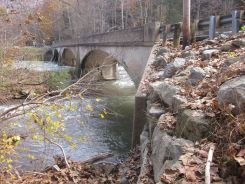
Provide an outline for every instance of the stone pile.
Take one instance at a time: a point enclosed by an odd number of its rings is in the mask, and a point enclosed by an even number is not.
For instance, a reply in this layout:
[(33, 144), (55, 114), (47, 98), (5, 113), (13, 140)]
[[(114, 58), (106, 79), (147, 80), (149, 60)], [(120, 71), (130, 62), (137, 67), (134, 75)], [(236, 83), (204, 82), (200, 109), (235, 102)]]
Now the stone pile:
[[(167, 48), (159, 47), (154, 60), (150, 66), (153, 72), (147, 78), (148, 83), (146, 85), (148, 90), (147, 113), (148, 119), (141, 137), (141, 144), (142, 158), (146, 151), (149, 152), (149, 144), (151, 148), (151, 160), (153, 168), (155, 183), (171, 183), (179, 181), (181, 183), (204, 183), (204, 169), (210, 144), (211, 142), (206, 140), (212, 135), (212, 128), (216, 118), (216, 112), (229, 112), (235, 116), (245, 113), (245, 33), (241, 33), (235, 37), (224, 36), (212, 41), (208, 40), (194, 46), (188, 50), (180, 51), (176, 50), (172, 51), (171, 48)], [(212, 166), (213, 171), (212, 176), (212, 181), (221, 183), (226, 180), (221, 179), (217, 171), (217, 166), (214, 162)], [(193, 167), (188, 166), (189, 170), (187, 168), (186, 159), (190, 161), (195, 157), (195, 163), (189, 163)], [(196, 173), (192, 175), (188, 172), (196, 170)]]

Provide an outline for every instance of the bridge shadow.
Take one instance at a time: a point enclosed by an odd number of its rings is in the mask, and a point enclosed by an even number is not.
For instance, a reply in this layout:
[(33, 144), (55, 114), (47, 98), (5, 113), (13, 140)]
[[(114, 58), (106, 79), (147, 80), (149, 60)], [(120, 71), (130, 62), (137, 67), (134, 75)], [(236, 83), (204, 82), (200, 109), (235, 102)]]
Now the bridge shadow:
[(60, 57), (60, 62), (59, 64), (67, 66), (76, 66), (76, 55), (71, 49), (65, 48), (63, 51), (61, 56)]
[(119, 62), (113, 57), (109, 54), (103, 51), (99, 50), (96, 49), (91, 51), (85, 56), (81, 62), (81, 75), (84, 75), (91, 71), (96, 69), (97, 71), (98, 79), (105, 80), (113, 80), (117, 79), (117, 66)]
[(58, 63), (59, 59), (59, 51), (56, 49), (54, 49), (53, 53), (52, 62)]

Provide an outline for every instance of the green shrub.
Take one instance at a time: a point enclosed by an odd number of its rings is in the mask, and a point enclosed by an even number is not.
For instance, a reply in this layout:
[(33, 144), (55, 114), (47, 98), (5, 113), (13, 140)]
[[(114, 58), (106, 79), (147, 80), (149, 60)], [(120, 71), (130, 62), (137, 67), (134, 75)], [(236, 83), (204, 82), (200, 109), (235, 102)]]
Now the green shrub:
[(241, 28), (241, 30), (245, 31), (245, 26), (244, 24)]
[(64, 70), (60, 71), (55, 71), (49, 72), (49, 75), (48, 84), (51, 90), (55, 90), (62, 89), (66, 87), (70, 84), (71, 74), (70, 76), (70, 71), (68, 70)]

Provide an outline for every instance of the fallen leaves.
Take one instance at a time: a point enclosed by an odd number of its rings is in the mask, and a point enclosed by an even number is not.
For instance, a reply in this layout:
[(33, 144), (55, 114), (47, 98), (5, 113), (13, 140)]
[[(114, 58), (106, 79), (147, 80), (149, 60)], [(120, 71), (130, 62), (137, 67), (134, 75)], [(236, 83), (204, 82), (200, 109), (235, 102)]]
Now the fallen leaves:
[(170, 130), (174, 130), (175, 128), (176, 121), (177, 121), (175, 117), (172, 113), (166, 113), (164, 114), (160, 117), (158, 121), (158, 126), (161, 128), (159, 129)]
[[(210, 143), (205, 143), (197, 145), (194, 147), (186, 147), (184, 152), (180, 157), (178, 160), (181, 161), (181, 164), (177, 164), (176, 163), (177, 167), (171, 167), (171, 169), (165, 169), (161, 177), (161, 181), (168, 184), (176, 183), (180, 182), (181, 183), (191, 183), (200, 184), (204, 183), (205, 177), (205, 173), (204, 175), (208, 154), (208, 150), (210, 146)], [(219, 172), (217, 164), (213, 163), (211, 165), (211, 177), (213, 182), (218, 181), (216, 182), (219, 182), (223, 180), (219, 177)]]

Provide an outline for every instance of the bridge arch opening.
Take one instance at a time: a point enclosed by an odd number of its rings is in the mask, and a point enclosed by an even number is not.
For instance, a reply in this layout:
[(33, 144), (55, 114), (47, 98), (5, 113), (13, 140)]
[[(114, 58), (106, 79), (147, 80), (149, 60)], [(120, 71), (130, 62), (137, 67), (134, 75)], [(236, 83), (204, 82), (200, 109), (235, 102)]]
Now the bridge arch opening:
[(54, 50), (50, 49), (45, 52), (43, 60), (46, 61), (51, 61), (53, 56), (53, 51)]
[(66, 47), (62, 53), (61, 60), (61, 65), (74, 66), (76, 66), (76, 57), (72, 50), (67, 48)]
[(54, 62), (58, 62), (59, 60), (59, 53), (57, 49), (54, 49), (53, 54), (52, 61)]
[(94, 51), (90, 51), (84, 58), (81, 63), (81, 75), (83, 75), (93, 70), (94, 72), (95, 70), (97, 74), (99, 79), (106, 80), (113, 80), (117, 79), (117, 67), (119, 62), (112, 56), (106, 52), (99, 50), (92, 50)]

